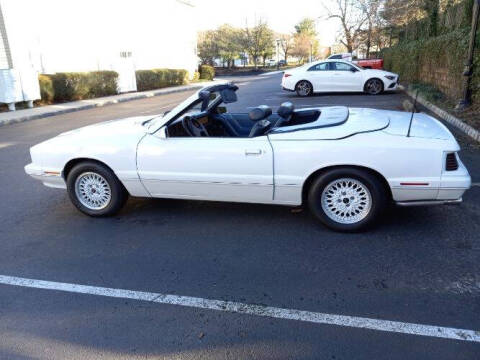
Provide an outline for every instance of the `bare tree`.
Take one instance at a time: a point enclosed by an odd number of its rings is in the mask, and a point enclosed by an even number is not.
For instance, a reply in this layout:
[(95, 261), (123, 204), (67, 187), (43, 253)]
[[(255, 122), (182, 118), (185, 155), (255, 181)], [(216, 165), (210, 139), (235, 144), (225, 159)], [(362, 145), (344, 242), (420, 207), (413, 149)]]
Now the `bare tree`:
[(279, 34), (280, 43), (280, 47), (282, 51), (284, 56), (285, 64), (287, 63), (289, 54), (290, 54), (294, 45), (294, 39), (293, 35), (289, 34), (281, 34), (280, 36)]
[(335, 5), (333, 9), (324, 5), (328, 15), (328, 18), (338, 18), (342, 27), (342, 32), (341, 43), (347, 48), (350, 53), (356, 48), (360, 34), (367, 19), (366, 19), (365, 15), (359, 6), (358, 0), (334, 0)]
[(358, 0), (361, 9), (365, 17), (366, 21), (366, 37), (365, 41), (366, 53), (366, 57), (369, 58), (373, 40), (374, 32), (378, 32), (380, 25), (380, 20), (379, 11), (382, 1), (383, 0)]

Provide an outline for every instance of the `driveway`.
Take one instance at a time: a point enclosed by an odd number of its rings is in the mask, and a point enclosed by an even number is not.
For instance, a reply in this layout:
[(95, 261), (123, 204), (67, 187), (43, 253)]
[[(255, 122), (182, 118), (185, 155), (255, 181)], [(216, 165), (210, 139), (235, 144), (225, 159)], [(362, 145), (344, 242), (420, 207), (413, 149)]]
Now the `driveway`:
[[(379, 227), (370, 232), (350, 235), (335, 233), (318, 224), (306, 210), (263, 205), (167, 200), (130, 199), (121, 213), (112, 218), (94, 219), (84, 216), (74, 209), (64, 191), (46, 188), (23, 173), (23, 166), (29, 162), (29, 147), (61, 132), (96, 122), (135, 115), (164, 112), (188, 96), (185, 92), (71, 113), (0, 128), (0, 275), (47, 281), (52, 283), (26, 282), (22, 286), (0, 285), (0, 359), (13, 359), (314, 359), (474, 359), (480, 356), (480, 344), (448, 337), (425, 336), (429, 328), (480, 330), (480, 187), (475, 186), (465, 194), (464, 203), (458, 207), (392, 208)], [(292, 101), (297, 108), (318, 105), (340, 105), (400, 109), (406, 97), (399, 93), (376, 96), (332, 94), (301, 98), (280, 89), (280, 74), (261, 77), (239, 78), (239, 101), (232, 110), (244, 111), (247, 107), (264, 104), (276, 107), (283, 101)], [(480, 149), (460, 136), (464, 150), (461, 155), (475, 182), (480, 182)], [(288, 311), (305, 310), (307, 318), (286, 319)], [(282, 309), (277, 317), (259, 316), (262, 309)], [(381, 331), (388, 321), (398, 322), (397, 330)], [(241, 303), (236, 314), (226, 311), (232, 302)], [(418, 335), (411, 335), (412, 324), (418, 324)], [(326, 320), (320, 323), (308, 321), (316, 317)], [(373, 329), (363, 325), (368, 322), (379, 325)], [(211, 311), (213, 304), (219, 304), (219, 308)]]

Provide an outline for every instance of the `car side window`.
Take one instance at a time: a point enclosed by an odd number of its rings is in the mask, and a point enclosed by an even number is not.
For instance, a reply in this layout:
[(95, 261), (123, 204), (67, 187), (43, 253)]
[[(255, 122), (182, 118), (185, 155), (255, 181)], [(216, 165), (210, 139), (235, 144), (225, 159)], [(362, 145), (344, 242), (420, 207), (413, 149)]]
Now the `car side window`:
[(308, 71), (328, 71), (328, 63), (326, 62), (324, 63), (320, 63), (309, 68)]
[(340, 71), (350, 71), (354, 68), (350, 65), (342, 62), (336, 62), (332, 63), (333, 70)]

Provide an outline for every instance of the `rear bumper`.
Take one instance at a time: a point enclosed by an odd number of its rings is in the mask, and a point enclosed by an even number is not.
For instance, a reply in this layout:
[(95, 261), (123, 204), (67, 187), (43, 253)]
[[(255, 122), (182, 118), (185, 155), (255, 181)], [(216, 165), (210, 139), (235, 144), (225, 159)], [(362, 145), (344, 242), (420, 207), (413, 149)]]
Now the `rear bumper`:
[(283, 86), (282, 87), (282, 88), (284, 91), (295, 92), (295, 90), (294, 89), (290, 89)]

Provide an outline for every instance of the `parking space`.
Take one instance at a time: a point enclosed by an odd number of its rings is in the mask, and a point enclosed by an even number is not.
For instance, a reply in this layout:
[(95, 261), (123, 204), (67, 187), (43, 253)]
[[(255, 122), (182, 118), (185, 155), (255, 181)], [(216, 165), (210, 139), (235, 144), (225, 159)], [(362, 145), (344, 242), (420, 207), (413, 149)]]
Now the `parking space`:
[[(61, 132), (91, 123), (123, 117), (164, 112), (190, 93), (179, 93), (67, 114), (0, 128), (0, 199), (0, 275), (151, 293), (154, 301), (141, 301), (127, 296), (115, 298), (76, 291), (65, 291), (27, 286), (0, 285), (0, 359), (89, 358), (123, 359), (140, 358), (227, 358), (370, 359), (374, 358), (475, 359), (480, 352), (479, 342), (460, 340), (336, 325), (326, 321), (319, 323), (264, 316), (246, 311), (231, 313), (198, 306), (169, 305), (162, 296), (166, 294), (240, 303), (255, 309), (277, 308), (457, 329), (480, 330), (480, 187), (475, 186), (465, 194), (464, 203), (459, 207), (391, 208), (379, 227), (370, 232), (348, 235), (331, 232), (317, 223), (307, 210), (263, 205), (167, 200), (130, 199), (123, 211), (113, 218), (93, 219), (85, 217), (74, 209), (64, 191), (46, 188), (24, 174), (23, 167), (29, 160), (28, 147)], [(248, 107), (264, 104), (277, 108), (281, 102), (292, 101), (297, 108), (322, 105), (360, 106), (400, 110), (406, 97), (398, 93), (377, 96), (330, 94), (301, 98), (280, 89), (280, 74), (260, 78), (248, 77), (235, 79), (239, 84), (239, 101), (232, 110), (245, 112)], [(461, 136), (462, 157), (475, 182), (480, 182), (480, 148)]]

